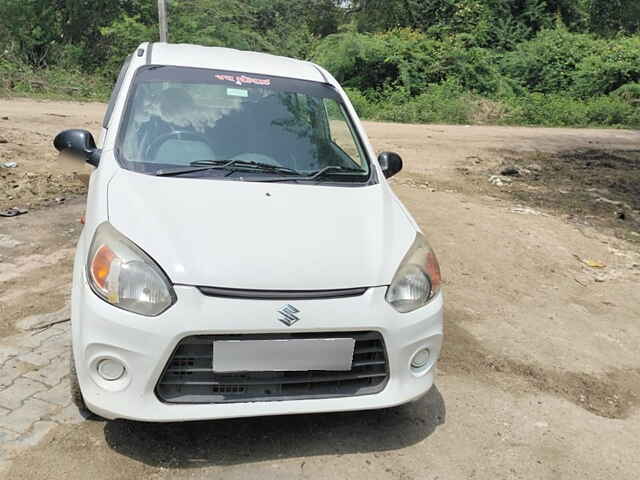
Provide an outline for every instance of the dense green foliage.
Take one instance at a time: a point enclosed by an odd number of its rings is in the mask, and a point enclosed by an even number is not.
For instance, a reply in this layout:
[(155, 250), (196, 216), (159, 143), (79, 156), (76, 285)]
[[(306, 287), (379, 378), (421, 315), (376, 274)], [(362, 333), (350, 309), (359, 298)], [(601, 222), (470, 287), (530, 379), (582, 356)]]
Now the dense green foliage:
[[(249, 49), (313, 60), (326, 67), (345, 85), (355, 106), (363, 117), (403, 122), (508, 123), (515, 124), (640, 126), (640, 1), (631, 0), (169, 0), (170, 41)], [(0, 5), (0, 91), (94, 99), (104, 99), (123, 58), (143, 41), (157, 40), (156, 0), (1, 0)]]

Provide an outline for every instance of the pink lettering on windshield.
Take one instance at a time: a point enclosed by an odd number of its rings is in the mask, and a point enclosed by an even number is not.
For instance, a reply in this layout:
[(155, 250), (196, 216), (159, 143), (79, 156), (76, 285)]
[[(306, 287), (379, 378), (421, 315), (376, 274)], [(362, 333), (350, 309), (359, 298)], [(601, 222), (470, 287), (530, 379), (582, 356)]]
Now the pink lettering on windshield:
[(239, 85), (251, 84), (261, 86), (271, 86), (271, 79), (262, 79), (251, 77), (244, 75), (238, 75), (236, 76), (232, 75), (220, 74), (216, 74), (215, 78), (222, 81), (229, 81)]

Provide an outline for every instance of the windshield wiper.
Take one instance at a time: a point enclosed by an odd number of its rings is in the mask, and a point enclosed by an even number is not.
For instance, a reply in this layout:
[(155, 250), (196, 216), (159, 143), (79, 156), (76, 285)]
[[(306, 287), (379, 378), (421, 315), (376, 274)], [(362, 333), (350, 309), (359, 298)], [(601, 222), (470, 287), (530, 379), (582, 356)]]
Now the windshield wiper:
[[(234, 159), (229, 161), (223, 165), (224, 168), (233, 167), (246, 167), (258, 170), (267, 171), (272, 171), (295, 174), (296, 175), (302, 175), (296, 170), (288, 167), (262, 162)], [(217, 160), (201, 160), (199, 161), (191, 162), (191, 165), (216, 165)]]
[[(233, 164), (235, 160), (203, 160), (190, 163), (191, 167), (187, 167), (168, 170), (159, 169), (155, 173), (156, 176), (170, 176), (214, 169), (223, 169)], [(208, 162), (206, 163), (200, 163), (202, 162)]]
[(249, 168), (257, 170), (274, 172), (287, 173), (295, 175), (300, 175), (300, 173), (294, 169), (261, 162), (234, 159), (232, 160), (201, 160), (190, 162), (191, 167), (182, 168), (171, 170), (159, 170), (155, 172), (155, 176), (170, 176), (214, 169), (228, 169), (237, 170), (237, 167), (243, 168)]
[(317, 171), (308, 177), (309, 180), (314, 180), (331, 173), (340, 172), (349, 172), (354, 173), (352, 172), (366, 173), (362, 169), (358, 169), (350, 168), (339, 166), (327, 166)]
[[(293, 180), (298, 181), (311, 181), (316, 180), (324, 176), (336, 173), (366, 174), (365, 170), (354, 168), (349, 168), (335, 165), (333, 166), (327, 166), (314, 172), (307, 176), (303, 176), (295, 177)], [(290, 178), (284, 177), (273, 177), (275, 178), (257, 179), (254, 181), (265, 182), (275, 182), (291, 180)]]

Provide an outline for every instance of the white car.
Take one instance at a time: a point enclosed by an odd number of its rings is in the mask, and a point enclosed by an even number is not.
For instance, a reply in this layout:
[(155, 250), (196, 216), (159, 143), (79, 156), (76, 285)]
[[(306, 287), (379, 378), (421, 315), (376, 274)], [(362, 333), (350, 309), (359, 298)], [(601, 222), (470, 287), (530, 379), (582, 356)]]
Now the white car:
[(72, 288), (72, 390), (77, 404), (106, 419), (121, 418), (159, 422), (384, 408), (415, 400), (431, 389), (443, 336), (443, 304), (439, 266), (421, 231), (385, 181), (403, 167), (399, 155), (386, 152), (376, 157), (350, 101), (335, 78), (312, 62), (232, 49), (145, 42), (124, 62), (103, 122), (99, 149), (87, 130), (67, 130), (56, 136), (54, 147), (80, 157), (96, 167), (91, 176), (84, 227), (77, 246)]

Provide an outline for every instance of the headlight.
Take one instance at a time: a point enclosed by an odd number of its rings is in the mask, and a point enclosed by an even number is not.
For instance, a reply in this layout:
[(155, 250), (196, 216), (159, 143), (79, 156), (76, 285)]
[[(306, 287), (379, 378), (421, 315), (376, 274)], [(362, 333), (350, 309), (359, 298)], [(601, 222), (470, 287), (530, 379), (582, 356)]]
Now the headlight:
[(175, 294), (165, 274), (151, 258), (137, 246), (112, 227), (107, 221), (97, 227), (91, 246), (87, 266), (87, 276), (92, 290), (100, 297), (109, 303), (123, 309), (146, 316), (157, 316), (172, 305), (176, 299)]
[(387, 302), (395, 308), (398, 312), (405, 313), (412, 311), (424, 305), (440, 291), (441, 278), (439, 265), (435, 255), (421, 234), (417, 233), (415, 241), (403, 259), (387, 291), (386, 298)]

